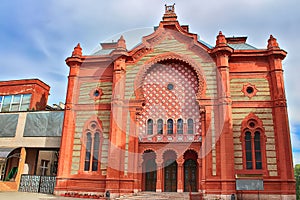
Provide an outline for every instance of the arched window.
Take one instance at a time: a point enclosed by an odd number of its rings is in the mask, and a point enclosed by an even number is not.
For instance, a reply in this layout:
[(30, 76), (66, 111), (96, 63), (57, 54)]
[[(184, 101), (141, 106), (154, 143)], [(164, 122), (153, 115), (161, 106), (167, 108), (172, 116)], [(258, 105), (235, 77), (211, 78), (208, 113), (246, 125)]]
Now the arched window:
[(246, 167), (247, 169), (251, 169), (253, 168), (252, 155), (252, 151), (251, 136), (251, 132), (247, 131), (245, 134), (245, 145), (246, 161)]
[(258, 131), (256, 131), (254, 137), (254, 143), (255, 153), (256, 169), (262, 169), (262, 162), (261, 147), (260, 132)]
[(183, 120), (182, 119), (178, 119), (177, 122), (177, 134), (183, 134)]
[(94, 121), (93, 121), (88, 124), (85, 134), (84, 132), (84, 146), (83, 151), (84, 159), (83, 157), (84, 163), (83, 171), (99, 171), (100, 157), (101, 136), (100, 131), (101, 133), (98, 123)]
[(84, 171), (89, 171), (90, 169), (91, 154), (92, 140), (91, 134), (89, 131), (86, 135), (86, 147), (85, 160)]
[(147, 124), (147, 133), (148, 135), (152, 135), (153, 133), (153, 120), (152, 119), (148, 119)]
[(193, 119), (188, 119), (187, 124), (188, 122), (188, 134), (194, 134), (194, 124)]
[(172, 119), (168, 119), (167, 122), (167, 133), (169, 134), (173, 134), (173, 120)]
[(93, 155), (92, 170), (93, 171), (97, 171), (98, 169), (99, 153), (99, 152), (100, 136), (98, 132), (96, 132), (94, 136), (94, 142)]
[(250, 170), (259, 170), (263, 169), (263, 157), (266, 156), (262, 154), (263, 151), (261, 150), (265, 148), (265, 146), (262, 142), (264, 137), (263, 132), (263, 126), (261, 120), (260, 120), (254, 115), (253, 114), (253, 118), (243, 122), (242, 121), (243, 139), (244, 155), (245, 169)]
[(157, 134), (163, 134), (163, 120), (162, 119), (158, 119), (157, 122)]

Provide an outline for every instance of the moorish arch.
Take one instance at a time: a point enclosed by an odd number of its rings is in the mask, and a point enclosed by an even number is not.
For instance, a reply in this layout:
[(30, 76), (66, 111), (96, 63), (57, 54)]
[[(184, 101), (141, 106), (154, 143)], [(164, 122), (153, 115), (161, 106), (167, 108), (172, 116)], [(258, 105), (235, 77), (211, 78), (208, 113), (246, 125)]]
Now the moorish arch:
[(178, 54), (173, 52), (169, 52), (167, 53), (161, 54), (154, 57), (145, 62), (143, 67), (141, 67), (136, 76), (135, 82), (134, 83), (135, 95), (137, 99), (144, 99), (142, 88), (143, 83), (148, 70), (154, 65), (162, 62), (168, 60), (173, 60), (178, 62), (182, 62), (189, 66), (193, 68), (197, 75), (198, 80), (199, 84), (199, 87), (197, 91), (197, 98), (201, 99), (205, 96), (206, 88), (206, 80), (204, 74), (204, 73), (200, 64), (189, 57), (185, 55)]
[(178, 165), (176, 161), (177, 157), (177, 155), (175, 151), (173, 150), (166, 150), (163, 154), (164, 170), (163, 168), (164, 174), (164, 192), (177, 192), (177, 181)]
[(156, 154), (153, 150), (149, 149), (148, 149), (144, 151), (142, 156), (143, 158), (143, 190), (146, 191), (156, 191), (157, 172), (156, 155)]
[(184, 192), (194, 192), (198, 191), (198, 182), (199, 176), (198, 172), (199, 172), (198, 168), (200, 167), (198, 164), (197, 160), (198, 158), (198, 154), (195, 150), (191, 149), (188, 149), (183, 155), (184, 161), (184, 165), (183, 163), (184, 169)]
[[(157, 134), (165, 135), (184, 134), (190, 133), (191, 134), (196, 134), (200, 132), (200, 107), (198, 101), (198, 97), (205, 94), (206, 84), (200, 66), (192, 67), (198, 65), (185, 57), (174, 53), (168, 53), (168, 54), (155, 57), (139, 71), (135, 83), (138, 87), (137, 93), (136, 97), (141, 96), (144, 101), (141, 113), (137, 120), (139, 125), (139, 134), (149, 137), (150, 135)], [(163, 123), (164, 130), (158, 130), (161, 129), (160, 123)], [(192, 126), (188, 127), (188, 122), (192, 122)], [(179, 126), (178, 124), (183, 124)]]

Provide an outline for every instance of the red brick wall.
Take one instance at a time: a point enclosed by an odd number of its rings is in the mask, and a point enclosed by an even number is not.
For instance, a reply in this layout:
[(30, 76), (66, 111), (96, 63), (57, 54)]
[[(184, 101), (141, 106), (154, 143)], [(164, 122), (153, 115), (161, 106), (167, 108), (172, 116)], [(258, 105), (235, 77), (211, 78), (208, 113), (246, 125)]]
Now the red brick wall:
[(32, 94), (31, 101), (29, 109), (32, 110), (44, 110), (46, 107), (49, 94), (50, 86), (49, 86), (43, 82), (37, 79), (28, 79), (24, 80), (20, 80), (2, 81), (0, 83), (0, 95), (4, 95), (25, 94)]

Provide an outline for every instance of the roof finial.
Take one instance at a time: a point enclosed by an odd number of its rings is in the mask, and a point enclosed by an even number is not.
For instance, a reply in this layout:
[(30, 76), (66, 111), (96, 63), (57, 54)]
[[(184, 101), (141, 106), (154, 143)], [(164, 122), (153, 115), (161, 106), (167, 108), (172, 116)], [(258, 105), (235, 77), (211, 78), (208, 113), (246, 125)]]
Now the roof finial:
[(173, 5), (169, 5), (165, 4), (165, 13), (163, 17), (163, 21), (176, 21), (177, 17), (175, 13), (175, 2)]
[(224, 46), (225, 44), (225, 47), (227, 42), (225, 37), (222, 32), (223, 31), (219, 31), (219, 33), (217, 37), (216, 44), (216, 46)]
[(175, 13), (175, 2), (173, 5), (169, 5), (165, 4), (165, 13), (171, 13), (169, 12)]
[(279, 46), (277, 42), (276, 38), (273, 37), (273, 35), (270, 35), (270, 38), (268, 40), (268, 44), (267, 48), (270, 49), (279, 49)]
[(117, 42), (117, 48), (120, 49), (126, 50), (126, 42), (122, 34), (121, 36)]
[(74, 49), (72, 53), (72, 57), (75, 57), (80, 56), (78, 57), (82, 56), (82, 48), (80, 47), (80, 43), (78, 43), (76, 47)]

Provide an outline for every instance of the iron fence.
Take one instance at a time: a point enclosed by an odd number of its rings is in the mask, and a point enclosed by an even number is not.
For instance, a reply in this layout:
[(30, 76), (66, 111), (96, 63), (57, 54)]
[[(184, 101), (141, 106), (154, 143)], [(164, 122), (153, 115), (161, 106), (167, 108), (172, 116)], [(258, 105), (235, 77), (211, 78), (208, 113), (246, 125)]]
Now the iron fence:
[(47, 176), (29, 175), (22, 175), (21, 178), (19, 189), (20, 192), (27, 192), (38, 193), (53, 194), (56, 181), (56, 177), (54, 176)]

